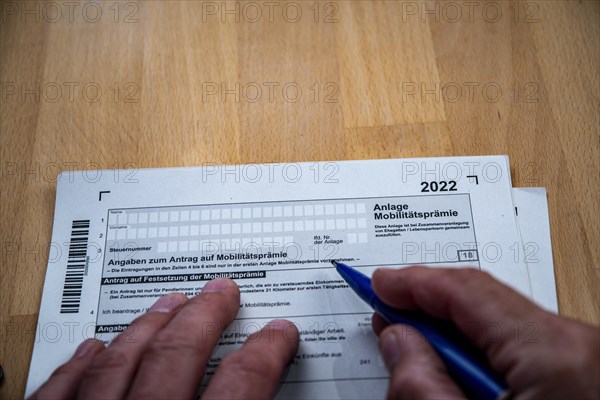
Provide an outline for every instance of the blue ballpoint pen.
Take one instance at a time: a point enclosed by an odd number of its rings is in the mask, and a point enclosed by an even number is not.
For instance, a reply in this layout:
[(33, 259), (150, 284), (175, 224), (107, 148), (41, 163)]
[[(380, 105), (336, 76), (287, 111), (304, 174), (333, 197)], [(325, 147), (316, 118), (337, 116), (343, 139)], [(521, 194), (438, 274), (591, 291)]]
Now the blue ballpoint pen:
[(470, 347), (462, 335), (450, 324), (428, 316), (423, 313), (395, 309), (382, 302), (376, 295), (371, 286), (371, 279), (354, 269), (342, 263), (335, 261), (331, 261), (336, 269), (354, 291), (390, 324), (401, 323), (411, 326), (422, 334), (444, 362), (450, 374), (469, 397), (485, 400), (496, 400), (508, 397), (508, 386), (500, 380), (483, 359), (477, 356), (477, 352)]

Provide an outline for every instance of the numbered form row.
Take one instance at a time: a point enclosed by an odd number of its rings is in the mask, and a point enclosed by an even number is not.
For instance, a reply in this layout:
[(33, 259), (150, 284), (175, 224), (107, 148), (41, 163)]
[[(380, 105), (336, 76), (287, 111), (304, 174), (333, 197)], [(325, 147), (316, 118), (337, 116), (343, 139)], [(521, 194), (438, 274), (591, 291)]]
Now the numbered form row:
[(109, 225), (166, 224), (193, 221), (210, 221), (279, 218), (344, 215), (366, 214), (366, 208), (365, 203), (347, 202), (349, 203), (323, 204), (316, 204), (288, 206), (235, 207), (221, 207), (204, 206), (200, 209), (144, 212), (126, 212), (122, 210), (114, 210), (109, 213)]

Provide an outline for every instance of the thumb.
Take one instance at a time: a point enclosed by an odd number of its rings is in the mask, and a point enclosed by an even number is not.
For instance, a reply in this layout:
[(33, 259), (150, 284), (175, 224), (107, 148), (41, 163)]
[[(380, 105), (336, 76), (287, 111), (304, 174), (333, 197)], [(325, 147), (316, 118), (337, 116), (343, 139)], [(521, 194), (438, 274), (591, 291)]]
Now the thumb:
[(388, 392), (388, 399), (462, 399), (467, 398), (464, 394), (447, 374), (446, 367), (436, 353), (419, 333), (411, 327), (401, 324), (387, 326), (380, 334), (379, 347), (386, 365), (391, 375)]

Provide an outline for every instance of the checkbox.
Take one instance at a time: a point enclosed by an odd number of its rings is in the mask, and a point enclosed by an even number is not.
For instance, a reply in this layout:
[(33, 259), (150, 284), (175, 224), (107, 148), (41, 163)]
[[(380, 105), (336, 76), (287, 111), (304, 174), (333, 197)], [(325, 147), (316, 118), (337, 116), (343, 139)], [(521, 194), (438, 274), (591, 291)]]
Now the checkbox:
[(340, 215), (346, 214), (345, 213), (345, 204), (343, 203), (337, 203), (339, 204), (335, 204), (335, 214)]
[(273, 223), (271, 222), (264, 222), (263, 225), (263, 232), (268, 233), (274, 232), (273, 231)]
[(167, 212), (160, 212), (160, 216), (159, 220), (161, 223), (168, 222), (169, 218), (169, 213)]
[(138, 222), (138, 215), (137, 213), (133, 213), (128, 215), (128, 224), (137, 224)]
[(229, 224), (222, 224), (221, 227), (221, 234), (225, 235), (229, 235), (231, 231), (231, 225)]
[(168, 237), (169, 235), (169, 231), (168, 227), (159, 227), (158, 236), (161, 237)]
[(190, 220), (193, 221), (199, 221), (200, 217), (200, 211), (198, 210), (192, 210), (190, 214)]
[(190, 214), (189, 210), (184, 210), (186, 211), (181, 211), (180, 216), (180, 221), (185, 222), (189, 221), (190, 215)]
[(119, 214), (113, 213), (112, 212), (109, 214), (109, 218), (108, 221), (109, 225), (114, 225), (118, 223), (118, 218)]
[(158, 221), (159, 215), (158, 217), (158, 212), (151, 212), (149, 215), (149, 222), (152, 223), (157, 223)]
[(357, 234), (355, 233), (349, 233), (348, 236), (348, 242), (349, 244), (353, 244), (357, 243)]
[(171, 226), (173, 227), (169, 227), (169, 237), (174, 237), (178, 236), (178, 227), (176, 226)]
[(189, 236), (189, 226), (185, 225), (184, 226), (180, 226), (179, 231), (179, 236), (183, 236), (184, 237)]
[(304, 221), (300, 220), (298, 220), (294, 222), (294, 230), (297, 231), (304, 231)]
[(252, 227), (251, 223), (246, 223), (242, 224), (242, 233), (246, 234), (250, 234), (252, 231)]

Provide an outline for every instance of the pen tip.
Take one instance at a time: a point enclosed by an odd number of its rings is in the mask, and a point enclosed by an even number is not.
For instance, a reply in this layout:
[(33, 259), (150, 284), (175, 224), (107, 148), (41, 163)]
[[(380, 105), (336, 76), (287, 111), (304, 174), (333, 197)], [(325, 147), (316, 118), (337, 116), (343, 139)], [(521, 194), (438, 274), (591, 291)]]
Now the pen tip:
[(332, 260), (331, 259), (331, 263), (335, 266), (337, 266), (338, 263), (336, 262), (338, 261)]

